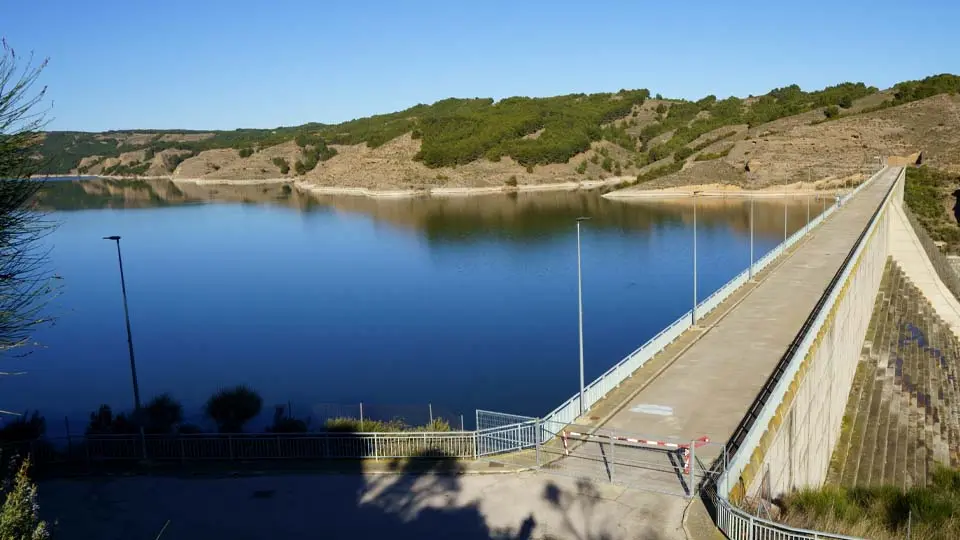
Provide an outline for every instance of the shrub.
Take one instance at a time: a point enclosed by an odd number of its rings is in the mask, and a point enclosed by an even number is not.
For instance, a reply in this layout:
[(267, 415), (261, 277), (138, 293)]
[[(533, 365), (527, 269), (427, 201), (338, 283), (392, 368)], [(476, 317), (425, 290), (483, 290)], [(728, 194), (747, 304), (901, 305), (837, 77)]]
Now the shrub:
[(620, 164), (616, 162), (613, 173), (616, 176), (621, 176), (622, 174), (622, 169)]
[[(661, 103), (655, 108), (656, 113), (661, 115), (667, 112), (667, 108), (665, 104)], [(659, 96), (657, 99), (661, 99)]]
[(609, 172), (612, 170), (613, 164), (613, 160), (609, 157), (605, 157), (602, 162), (601, 164), (601, 168), (605, 171)]
[(505, 182), (506, 185), (510, 187), (515, 187), (519, 184), (515, 175), (511, 175)]
[(674, 157), (675, 161), (683, 161), (690, 157), (695, 151), (691, 148), (685, 146), (680, 148), (675, 152)]
[(4, 540), (43, 540), (50, 537), (47, 523), (39, 518), (39, 507), (37, 499), (38, 490), (36, 485), (32, 483), (28, 475), (30, 461), (28, 457), (18, 464), (12, 462), (12, 468), (14, 472), (12, 482), (3, 482), (0, 486), (0, 497), (4, 501), (0, 511), (0, 537)]
[(579, 174), (584, 174), (586, 170), (588, 165), (586, 160), (582, 160), (578, 166), (577, 165), (576, 172)]
[(272, 425), (268, 426), (266, 431), (272, 433), (304, 433), (308, 431), (308, 424), (306, 421), (293, 417), (287, 413), (287, 408), (283, 406), (276, 406)]
[(528, 174), (532, 174), (534, 172), (534, 168), (533, 165), (527, 165), (526, 167), (526, 171)]
[(302, 162), (302, 161), (298, 160), (295, 163), (294, 168), (296, 175), (304, 175), (307, 171), (306, 165)]
[(840, 112), (838, 107), (836, 105), (827, 107), (823, 111), (823, 113), (826, 118), (831, 119), (839, 117)]
[(36, 410), (30, 415), (26, 412), (22, 415), (16, 417), (10, 421), (5, 421), (0, 429), (0, 442), (4, 443), (35, 440), (40, 438), (45, 432), (45, 419)]
[(292, 189), (289, 184), (284, 184), (281, 188), (282, 193), (286, 196), (288, 196), (292, 193)]
[(599, 157), (596, 153), (592, 155), (590, 159), (590, 162), (594, 164), (598, 164), (599, 162)]
[(280, 169), (281, 174), (285, 175), (290, 171), (290, 166), (286, 159), (280, 157), (276, 157), (272, 159), (272, 163)]
[(134, 422), (123, 413), (119, 413), (115, 417), (109, 405), (104, 404), (99, 407), (97, 411), (91, 413), (89, 423), (86, 429), (87, 435), (108, 434), (130, 434), (137, 433), (139, 430)]
[(156, 433), (160, 434), (171, 433), (174, 429), (183, 420), (183, 406), (168, 393), (163, 393), (150, 400), (143, 408), (144, 428), (149, 433)]
[(253, 149), (249, 147), (245, 147), (240, 149), (239, 150), (239, 156), (242, 158), (246, 158), (250, 156), (254, 153)]
[(255, 418), (260, 413), (262, 406), (262, 398), (256, 391), (244, 385), (239, 385), (234, 387), (220, 389), (214, 395), (210, 397), (205, 406), (205, 414), (217, 423), (218, 430), (222, 433), (240, 433), (246, 423)]
[(846, 109), (850, 109), (853, 105), (853, 101), (849, 95), (843, 95), (840, 99), (838, 103), (839, 107)]
[(330, 432), (399, 432), (408, 430), (409, 428), (403, 420), (398, 418), (389, 421), (361, 420), (354, 418), (342, 417), (328, 419), (325, 423), (325, 431)]
[(422, 137), (422, 131), (418, 129), (414, 129), (411, 133), (411, 138), (415, 140), (423, 138)]

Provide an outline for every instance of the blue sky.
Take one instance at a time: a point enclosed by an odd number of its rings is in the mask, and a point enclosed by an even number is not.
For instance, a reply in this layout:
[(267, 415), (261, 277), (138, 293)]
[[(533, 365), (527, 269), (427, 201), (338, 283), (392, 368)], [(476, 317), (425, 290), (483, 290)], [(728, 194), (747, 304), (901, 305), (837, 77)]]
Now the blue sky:
[(884, 88), (898, 81), (946, 72), (960, 73), (960, 47), (956, 38), (960, 16), (960, 2), (952, 0), (902, 2), (872, 1), (613, 2), (515, 0), (475, 2), (443, 1), (325, 1), (167, 0), (163, 2), (50, 0), (4, 4), (0, 33), (20, 54), (32, 51), (51, 62), (42, 77), (53, 103), (51, 129), (90, 130), (137, 128), (228, 129), (342, 121), (451, 97), (538, 96), (644, 87), (671, 97), (698, 98), (711, 93), (718, 96), (758, 94), (795, 82), (808, 90), (851, 79)]

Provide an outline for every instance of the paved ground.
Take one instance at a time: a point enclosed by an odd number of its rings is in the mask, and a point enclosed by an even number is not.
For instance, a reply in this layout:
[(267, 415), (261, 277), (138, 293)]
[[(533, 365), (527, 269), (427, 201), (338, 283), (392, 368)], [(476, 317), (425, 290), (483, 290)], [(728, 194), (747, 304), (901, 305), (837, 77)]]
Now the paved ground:
[(396, 539), (452, 538), (468, 540), (494, 538), (514, 539), (545, 538), (592, 540), (635, 539), (662, 540), (687, 538), (679, 529), (687, 501), (611, 485), (542, 474), (526, 473), (454, 475), (428, 474), (389, 475), (339, 474), (301, 474), (208, 478), (187, 478), (137, 476), (90, 480), (56, 480), (40, 483), (40, 503), (45, 518), (59, 521), (55, 537), (66, 540), (76, 539), (121, 540), (156, 538), (169, 518), (170, 522), (160, 538), (183, 540), (219, 538), (241, 539), (373, 538)]
[(891, 217), (890, 253), (910, 280), (930, 302), (936, 312), (950, 327), (960, 339), (960, 304), (937, 274), (911, 225), (899, 205), (894, 205)]

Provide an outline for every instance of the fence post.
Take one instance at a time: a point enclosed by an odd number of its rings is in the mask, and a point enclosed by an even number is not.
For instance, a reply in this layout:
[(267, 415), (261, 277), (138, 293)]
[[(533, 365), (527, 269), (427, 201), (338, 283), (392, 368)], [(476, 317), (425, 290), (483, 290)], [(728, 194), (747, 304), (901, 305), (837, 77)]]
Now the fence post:
[(232, 435), (228, 435), (228, 445), (229, 459), (232, 460), (234, 459), (232, 443)]
[(475, 431), (480, 431), (479, 416), (479, 410), (475, 410)]
[(178, 437), (179, 441), (181, 464), (185, 464), (185, 452), (183, 439), (182, 435)]
[(536, 463), (538, 469), (541, 465), (540, 430), (541, 426), (539, 417), (535, 419), (535, 441)]
[(373, 447), (375, 459), (377, 462), (379, 459), (379, 455), (377, 441), (377, 434), (375, 431), (373, 434)]
[(359, 407), (360, 423), (359, 427), (359, 431), (363, 432), (364, 431), (363, 420), (364, 422), (363, 408), (363, 404), (364, 403), (360, 402)]
[(283, 457), (282, 453), (281, 444), (281, 440), (279, 435), (276, 436), (277, 450), (277, 455), (278, 459)]
[(464, 422), (464, 418), (463, 414), (460, 415), (461, 425), (461, 431), (465, 431)]
[(689, 449), (690, 455), (690, 470), (689, 474), (690, 478), (690, 497), (692, 498), (696, 495), (695, 474), (696, 468), (695, 445), (695, 441), (691, 441)]
[(615, 452), (616, 440), (611, 438), (610, 440), (611, 444), (609, 471), (610, 471), (610, 482), (613, 483), (615, 482), (614, 476), (615, 474), (614, 470), (615, 468)]
[(523, 447), (522, 440), (522, 436), (521, 429), (522, 423), (518, 423), (517, 426), (517, 445), (516, 449), (518, 450), (522, 448)]
[(429, 419), (429, 423), (432, 429), (433, 423), (432, 403), (428, 403)]
[(747, 540), (754, 540), (754, 518), (751, 514), (749, 517), (748, 528), (749, 526)]
[(723, 496), (726, 497), (729, 495), (729, 490), (728, 488), (729, 480), (727, 472), (728, 463), (727, 448), (725, 443), (722, 450), (723, 454), (723, 470), (722, 472), (724, 480), (723, 492)]

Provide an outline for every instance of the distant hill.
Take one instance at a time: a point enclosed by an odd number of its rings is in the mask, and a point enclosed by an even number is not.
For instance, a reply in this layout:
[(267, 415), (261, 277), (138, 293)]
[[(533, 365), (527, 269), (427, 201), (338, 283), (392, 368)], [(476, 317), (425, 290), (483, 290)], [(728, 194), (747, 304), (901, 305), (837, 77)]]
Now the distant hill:
[[(91, 174), (108, 176), (251, 180), (284, 178), (322, 186), (419, 189), (527, 184), (636, 176), (644, 182), (709, 174), (734, 183), (769, 183), (791, 179), (801, 166), (820, 168), (824, 174), (841, 175), (837, 167), (854, 170), (850, 157), (822, 150), (820, 160), (788, 142), (820, 136), (837, 140), (826, 146), (849, 153), (851, 135), (837, 130), (858, 129), (859, 162), (876, 158), (865, 154), (913, 149), (924, 138), (910, 132), (916, 119), (887, 111), (920, 101), (930, 101), (945, 121), (960, 89), (960, 77), (946, 74), (900, 83), (885, 92), (861, 83), (844, 83), (807, 93), (795, 85), (775, 89), (762, 96), (721, 99), (711, 95), (697, 101), (662, 99), (644, 89), (598, 94), (578, 94), (545, 98), (453, 99), (333, 125), (310, 123), (293, 127), (223, 131), (143, 130), (99, 132), (45, 132), (41, 150), (46, 174)], [(953, 123), (924, 128), (960, 129), (960, 114)], [(960, 163), (944, 148), (947, 162)], [(886, 125), (895, 117), (903, 125)], [(870, 131), (882, 124), (881, 132)]]

